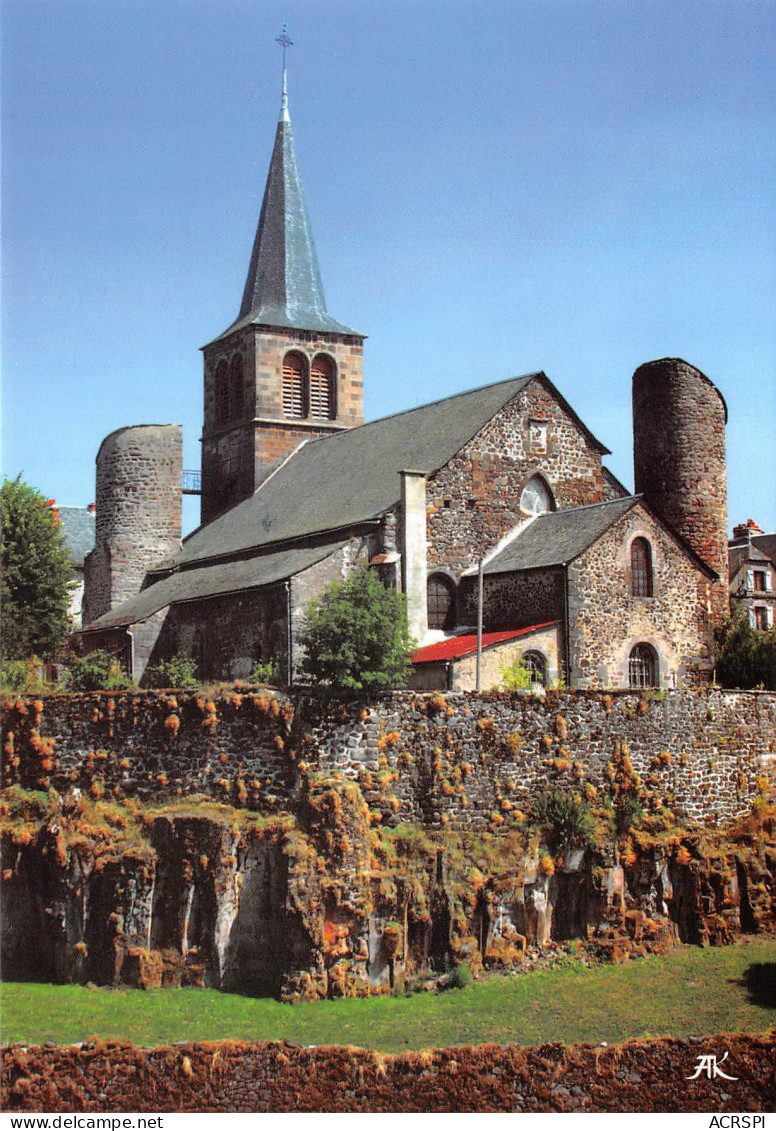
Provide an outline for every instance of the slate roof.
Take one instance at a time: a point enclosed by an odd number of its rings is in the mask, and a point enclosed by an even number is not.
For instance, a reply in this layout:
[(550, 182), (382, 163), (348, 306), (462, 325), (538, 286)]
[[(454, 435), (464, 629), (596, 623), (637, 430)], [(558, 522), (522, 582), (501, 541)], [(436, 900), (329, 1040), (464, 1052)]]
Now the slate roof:
[(729, 547), (729, 570), (731, 579), (742, 565), (748, 562), (769, 562), (768, 557), (756, 545), (744, 543), (744, 544)]
[(330, 316), (327, 311), (312, 231), (298, 168), (288, 109), (284, 75), (283, 99), (266, 186), (241, 306), (237, 320), (217, 340), (249, 324), (289, 327), (304, 330), (332, 332), (364, 337)]
[(330, 542), (313, 547), (298, 547), (255, 556), (251, 558), (200, 567), (173, 574), (156, 582), (91, 623), (83, 631), (88, 632), (124, 626), (141, 622), (168, 605), (266, 586), (281, 581), (306, 569), (344, 546), (345, 540), (334, 543)]
[[(477, 652), (477, 634), (462, 634), (419, 648), (411, 657), (411, 662), (415, 664), (459, 659)], [(510, 630), (482, 632), (482, 645), (484, 649), (551, 627), (558, 622), (546, 622), (528, 627)]]
[(537, 377), (552, 385), (543, 374), (531, 374), (473, 390), (304, 444), (248, 498), (188, 537), (178, 555), (162, 565), (179, 565), (222, 556), (311, 534), (351, 527), (378, 517), (399, 503), (401, 491), (401, 470), (435, 471), (446, 464), (502, 407)]
[(57, 506), (59, 521), (63, 531), (73, 567), (79, 569), (83, 568), (86, 555), (95, 547), (95, 513), (87, 507), (67, 506)]
[[(514, 538), (509, 542), (484, 565), (484, 573), (491, 574), (566, 565), (581, 554), (632, 508), (641, 504), (652, 513), (642, 496), (629, 496), (601, 503), (551, 512), (537, 517), (521, 528)], [(717, 577), (716, 573), (674, 532), (670, 531), (672, 536), (701, 569), (711, 577)]]

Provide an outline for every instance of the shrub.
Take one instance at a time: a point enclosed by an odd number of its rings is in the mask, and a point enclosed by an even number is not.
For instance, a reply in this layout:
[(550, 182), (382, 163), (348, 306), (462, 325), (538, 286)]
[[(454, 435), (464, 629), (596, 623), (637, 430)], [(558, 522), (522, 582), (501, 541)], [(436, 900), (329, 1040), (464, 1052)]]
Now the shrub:
[(103, 690), (124, 690), (133, 688), (135, 685), (133, 681), (120, 667), (114, 656), (106, 650), (97, 650), (80, 657), (73, 657), (69, 665), (69, 685), (72, 690), (80, 691)]
[(615, 829), (618, 835), (625, 835), (634, 825), (640, 821), (643, 815), (643, 808), (638, 797), (634, 792), (628, 791), (617, 796), (614, 802), (613, 809)]
[(585, 845), (591, 843), (594, 837), (594, 822), (588, 806), (577, 796), (562, 790), (555, 789), (546, 792), (537, 798), (531, 811), (531, 822), (544, 830), (548, 846), (554, 854), (567, 845)]
[(500, 688), (505, 691), (529, 691), (534, 689), (531, 672), (524, 666), (522, 656), (518, 656), (512, 662), (501, 669), (501, 675)]
[(37, 657), (33, 656), (28, 660), (10, 660), (4, 663), (0, 671), (0, 687), (5, 691), (28, 693), (38, 693), (49, 689), (43, 674), (42, 669)]
[(264, 684), (277, 685), (279, 682), (279, 674), (276, 661), (274, 659), (266, 661), (257, 660), (249, 676), (249, 682), (252, 684)]
[(144, 685), (155, 688), (190, 688), (199, 686), (196, 662), (191, 658), (179, 655), (166, 660), (162, 660), (147, 669), (143, 678)]
[(414, 646), (409, 634), (405, 596), (385, 587), (376, 573), (368, 568), (362, 568), (342, 582), (334, 582), (316, 599), (307, 606), (305, 631), (301, 640), (306, 653), (302, 661), (302, 671), (315, 682), (342, 691), (375, 693), (405, 684), (409, 669), (409, 657)]
[(724, 687), (749, 689), (758, 688), (776, 691), (776, 627), (766, 630), (759, 630), (752, 627), (745, 613), (738, 611), (733, 617), (726, 619), (716, 633), (717, 654), (716, 679)]

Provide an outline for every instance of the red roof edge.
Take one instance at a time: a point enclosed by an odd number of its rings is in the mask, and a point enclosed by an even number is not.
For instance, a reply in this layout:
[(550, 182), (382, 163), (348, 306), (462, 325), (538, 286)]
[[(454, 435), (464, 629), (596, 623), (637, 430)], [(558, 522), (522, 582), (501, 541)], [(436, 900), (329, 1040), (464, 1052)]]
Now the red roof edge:
[[(411, 660), (414, 664), (460, 659), (477, 651), (477, 634), (466, 634), (448, 638), (421, 648), (412, 655)], [(482, 638), (483, 649), (526, 636), (538, 631), (557, 625), (557, 620), (538, 624), (523, 628), (483, 633)]]

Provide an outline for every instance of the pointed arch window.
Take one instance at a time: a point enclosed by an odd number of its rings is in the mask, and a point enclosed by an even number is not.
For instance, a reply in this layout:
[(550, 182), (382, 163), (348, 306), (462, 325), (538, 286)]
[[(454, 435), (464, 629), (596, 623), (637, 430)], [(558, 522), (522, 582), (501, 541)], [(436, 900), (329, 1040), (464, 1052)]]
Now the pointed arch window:
[(325, 419), (334, 419), (336, 415), (336, 395), (335, 368), (333, 360), (325, 354), (318, 354), (313, 360), (311, 369), (310, 392), (310, 416)]
[(306, 417), (307, 397), (307, 372), (306, 361), (302, 354), (295, 352), (290, 352), (285, 356), (283, 364), (282, 389), (282, 408), (284, 417), (300, 419)]
[(455, 603), (456, 587), (452, 579), (443, 574), (436, 573), (429, 576), (427, 583), (427, 595), (428, 629), (433, 630), (439, 630), (448, 631), (454, 627), (456, 622), (456, 614)]
[(216, 370), (215, 383), (215, 412), (216, 426), (221, 426), (227, 422), (229, 413), (229, 377), (227, 360), (220, 360)]
[(647, 643), (639, 643), (631, 650), (629, 658), (629, 685), (631, 689), (638, 689), (655, 687), (659, 685), (659, 669), (657, 653), (653, 647)]
[(631, 587), (632, 595), (638, 597), (653, 597), (653, 578), (651, 545), (644, 537), (638, 537), (631, 543)]
[(244, 379), (243, 360), (241, 354), (235, 354), (232, 359), (230, 369), (230, 419), (240, 419), (244, 412)]
[(546, 513), (555, 509), (554, 499), (548, 485), (541, 476), (536, 475), (532, 477), (524, 487), (520, 497), (520, 509), (525, 513), (531, 515), (538, 515)]

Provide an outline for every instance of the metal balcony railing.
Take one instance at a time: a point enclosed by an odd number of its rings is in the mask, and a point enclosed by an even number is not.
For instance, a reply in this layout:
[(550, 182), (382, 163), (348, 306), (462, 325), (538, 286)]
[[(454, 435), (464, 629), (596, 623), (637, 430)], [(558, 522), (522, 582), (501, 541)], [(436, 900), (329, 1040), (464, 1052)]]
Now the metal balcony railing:
[(185, 495), (201, 495), (201, 471), (197, 470), (188, 470), (184, 469), (182, 473), (182, 493)]

